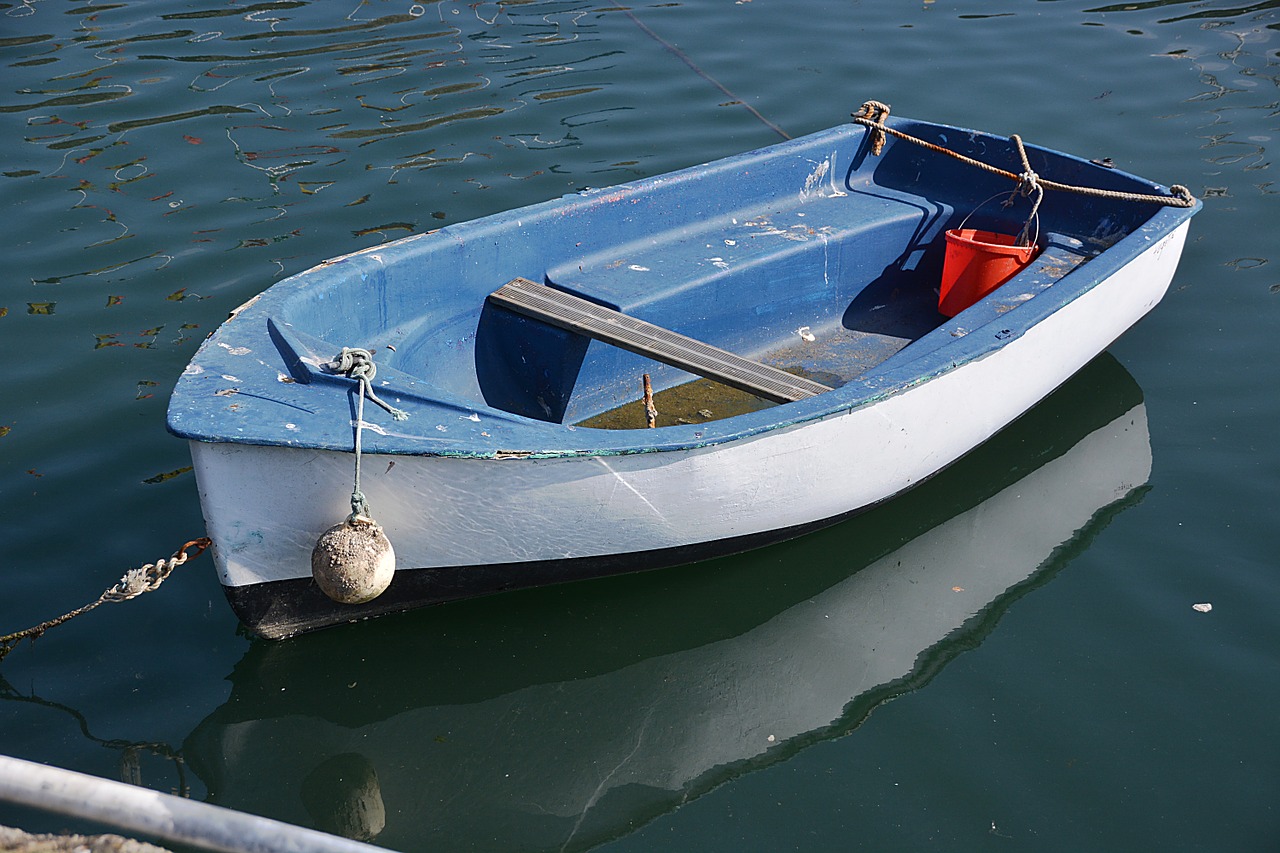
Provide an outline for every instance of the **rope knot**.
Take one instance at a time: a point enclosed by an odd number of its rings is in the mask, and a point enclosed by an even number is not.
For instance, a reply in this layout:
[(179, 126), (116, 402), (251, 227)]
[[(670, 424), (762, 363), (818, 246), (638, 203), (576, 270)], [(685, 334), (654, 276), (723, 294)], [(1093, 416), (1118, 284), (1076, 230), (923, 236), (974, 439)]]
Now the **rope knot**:
[(389, 413), (396, 421), (408, 419), (408, 413), (392, 406), (380, 399), (374, 391), (371, 383), (376, 374), (376, 366), (368, 349), (343, 347), (329, 367), (333, 372), (345, 375), (357, 381), (360, 387), (361, 400), (366, 397)]
[(343, 347), (341, 351), (335, 358), (333, 365), (335, 372), (341, 373), (355, 379), (372, 380), (376, 374), (376, 366), (372, 359), (372, 354), (368, 349)]
[(1170, 191), (1175, 199), (1180, 203), (1174, 206), (1191, 207), (1195, 204), (1195, 198), (1187, 187), (1180, 185), (1171, 185)]
[(870, 139), (870, 145), (872, 153), (877, 156), (882, 152), (886, 136), (884, 122), (890, 113), (890, 106), (875, 100), (867, 100), (861, 107), (859, 113), (853, 114), (855, 121), (869, 128), (871, 132)]
[[(115, 602), (129, 600), (155, 588), (158, 584), (153, 585), (153, 580), (150, 576), (150, 572), (160, 564), (149, 564), (143, 567), (129, 570), (104, 596), (105, 600)], [(163, 559), (158, 563), (163, 564)]]
[(348, 522), (363, 521), (370, 521), (370, 510), (365, 496), (358, 486), (353, 491), (350, 501), (351, 509), (351, 513), (348, 518)]

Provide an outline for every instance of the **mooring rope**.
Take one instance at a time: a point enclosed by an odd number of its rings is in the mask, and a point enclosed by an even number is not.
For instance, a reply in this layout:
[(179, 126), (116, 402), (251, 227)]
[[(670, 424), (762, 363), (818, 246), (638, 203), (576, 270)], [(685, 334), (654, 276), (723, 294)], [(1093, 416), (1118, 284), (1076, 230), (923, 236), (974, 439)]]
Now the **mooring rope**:
[(1024, 225), (1017, 238), (1017, 246), (1024, 246), (1031, 245), (1030, 233), (1033, 221), (1037, 221), (1038, 211), (1044, 195), (1044, 188), (1038, 176), (1031, 167), (1027, 153), (1020, 137), (1015, 134), (1010, 137), (1015, 144), (1023, 166), (1023, 171), (1018, 177), (1018, 184), (1013, 193), (1033, 197), (1032, 208)]
[(624, 7), (621, 11), (647, 35), (679, 59), (698, 75), (718, 89), (785, 140), (793, 139), (790, 134), (760, 113), (757, 109), (738, 96), (718, 80), (702, 69), (682, 50), (659, 35), (639, 19), (629, 10)]
[(1031, 168), (1021, 138), (1016, 135), (1009, 136), (1019, 153), (1024, 171), (1021, 175), (991, 165), (887, 126), (883, 123), (890, 111), (889, 105), (869, 99), (862, 106), (859, 113), (853, 114), (853, 120), (871, 130), (870, 146), (873, 154), (880, 155), (887, 134), (935, 152), (949, 156), (993, 174), (1002, 176), (1019, 184), (1019, 188), (1030, 185), (1040, 188), (1041, 192), (1045, 189), (1126, 201), (1152, 203), (1188, 209), (1196, 204), (1195, 198), (1185, 186), (1173, 184), (1170, 188), (1171, 196), (1123, 192), (1071, 185), (1053, 181), (1037, 176)]
[(23, 639), (39, 637), (48, 630), (94, 609), (104, 603), (126, 601), (158, 588), (175, 568), (198, 556), (212, 543), (206, 536), (186, 543), (170, 557), (127, 571), (117, 583), (102, 593), (97, 600), (58, 617), (24, 630), (0, 636), (0, 661)]

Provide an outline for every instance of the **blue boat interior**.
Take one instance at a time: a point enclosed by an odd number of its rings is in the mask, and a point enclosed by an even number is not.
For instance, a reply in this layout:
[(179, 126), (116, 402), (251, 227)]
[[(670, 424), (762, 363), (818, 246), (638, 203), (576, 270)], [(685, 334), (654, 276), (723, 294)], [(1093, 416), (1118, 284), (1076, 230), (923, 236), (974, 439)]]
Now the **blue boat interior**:
[[(552, 259), (539, 276), (547, 285), (740, 355), (838, 388), (867, 373), (947, 323), (937, 306), (945, 247), (943, 233), (967, 218), (967, 226), (1013, 234), (1022, 229), (1031, 205), (1023, 198), (1004, 208), (1012, 187), (1007, 182), (988, 181), (956, 161), (936, 162), (937, 176), (906, 178), (922, 166), (921, 150), (890, 149), (880, 158), (857, 157), (859, 144), (851, 139), (844, 149), (793, 158), (809, 170), (801, 175), (790, 169), (791, 193), (772, 187), (757, 203), (728, 181), (710, 183), (704, 191), (737, 200), (709, 212), (695, 199), (653, 188), (658, 213), (649, 229), (628, 228), (603, 216), (605, 229), (621, 231), (622, 240)], [(486, 303), (475, 326), (474, 363), (459, 365), (460, 373), (474, 376), (485, 405), (525, 417), (556, 423), (580, 423), (638, 398), (641, 376), (649, 374), (657, 391), (695, 380), (693, 375), (626, 350), (542, 323)], [(1102, 248), (1080, 240), (1135, 227), (1144, 211), (1136, 208), (1124, 224), (1105, 217), (1082, 224), (1074, 209), (1069, 216), (1076, 237), (1047, 230), (1069, 219), (1046, 208), (1044, 250), (1022, 276), (1013, 302), (997, 300), (969, 312), (964, 321), (974, 326), (1009, 310)], [(438, 330), (420, 327), (417, 340), (406, 342), (410, 354), (425, 353)], [(429, 358), (405, 369), (427, 376)]]
[[(276, 285), (219, 330), (198, 356), (204, 372), (238, 373), (239, 362), (215, 363), (242, 345), (252, 350), (268, 334), (293, 382), (351, 382), (327, 375), (323, 364), (343, 346), (370, 348), (378, 362), (379, 390), (404, 404), (515, 425), (578, 424), (637, 399), (643, 374), (658, 392), (698, 379), (680, 369), (517, 313), (486, 299), (506, 282), (520, 276), (739, 355), (821, 382), (836, 390), (786, 406), (792, 421), (858, 405), (893, 384), (975, 358), (1030, 327), (1136, 256), (1192, 212), (1061, 192), (1047, 193), (1039, 215), (1040, 253), (1030, 265), (985, 298), (950, 319), (937, 311), (947, 231), (960, 225), (1015, 235), (1026, 221), (1030, 203), (1022, 197), (1006, 208), (1013, 182), (916, 145), (890, 138), (879, 156), (870, 152), (865, 128), (848, 124), (761, 150), (617, 187), (594, 190), (422, 234), (335, 259)], [(1054, 181), (1123, 192), (1166, 193), (1163, 188), (1135, 176), (1045, 149), (1027, 147), (1034, 171)], [(1018, 170), (1018, 157), (1008, 139), (944, 126), (891, 118), (889, 126), (1008, 170)], [(190, 437), (224, 441), (198, 418), (212, 385), (184, 376), (171, 406), (170, 427)], [(760, 411), (705, 433), (669, 433), (674, 444), (765, 429), (787, 419)], [(272, 378), (240, 392), (301, 406)], [(326, 427), (320, 444), (349, 445), (346, 415)], [(275, 426), (260, 435), (229, 440), (295, 443)], [(465, 452), (483, 453), (494, 432), (484, 428)], [(544, 429), (526, 443), (554, 448)], [(416, 452), (387, 439), (388, 452)], [(418, 440), (439, 439), (424, 425)]]

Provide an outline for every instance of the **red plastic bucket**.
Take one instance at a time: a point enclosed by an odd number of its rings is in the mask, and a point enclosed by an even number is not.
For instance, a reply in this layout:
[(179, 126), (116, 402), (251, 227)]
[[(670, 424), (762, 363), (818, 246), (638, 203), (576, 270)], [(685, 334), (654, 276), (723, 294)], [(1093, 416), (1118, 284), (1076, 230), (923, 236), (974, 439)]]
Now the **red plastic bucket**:
[(1017, 237), (993, 232), (964, 228), (949, 230), (945, 233), (946, 247), (939, 298), (939, 312), (947, 316), (954, 316), (976, 302), (1006, 281), (1031, 262), (1037, 250), (1035, 246), (1016, 246)]

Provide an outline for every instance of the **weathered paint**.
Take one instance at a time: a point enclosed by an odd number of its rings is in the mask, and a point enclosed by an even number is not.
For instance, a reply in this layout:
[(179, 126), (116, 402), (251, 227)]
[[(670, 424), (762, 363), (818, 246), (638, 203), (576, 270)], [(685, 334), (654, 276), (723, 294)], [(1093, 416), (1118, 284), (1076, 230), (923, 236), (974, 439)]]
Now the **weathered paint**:
[[(892, 139), (879, 159), (865, 154), (862, 127), (845, 127), (671, 175), (574, 196), (355, 253), (279, 283), (243, 308), (202, 347), (174, 391), (169, 428), (191, 441), (202, 501), (223, 583), (233, 588), (301, 578), (314, 537), (344, 516), (351, 475), (352, 382), (324, 367), (342, 345), (377, 349), (379, 395), (411, 414), (407, 422), (367, 415), (365, 491), (406, 569), (552, 562), (682, 547), (801, 528), (878, 503), (932, 476), (1034, 405), (1148, 312), (1168, 288), (1193, 211), (1056, 195), (1042, 210), (1045, 232), (1058, 234), (1036, 262), (983, 300), (949, 320), (937, 315), (933, 296), (944, 231), (991, 193), (993, 178)], [(485, 295), (516, 276), (530, 277), (732, 351), (767, 360), (792, 352), (806, 371), (828, 367), (846, 384), (810, 399), (714, 421), (635, 431), (576, 428), (568, 422), (609, 409), (634, 395), (634, 379), (649, 372), (658, 391), (686, 381), (689, 375), (487, 305)], [(1036, 172), (1056, 180), (1141, 192), (1159, 190), (1148, 181), (1034, 148)], [(955, 129), (900, 121), (903, 130), (939, 140)], [(1009, 153), (1007, 140), (965, 132), (971, 146)], [(1079, 241), (1105, 234), (1102, 254)]]

